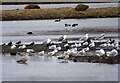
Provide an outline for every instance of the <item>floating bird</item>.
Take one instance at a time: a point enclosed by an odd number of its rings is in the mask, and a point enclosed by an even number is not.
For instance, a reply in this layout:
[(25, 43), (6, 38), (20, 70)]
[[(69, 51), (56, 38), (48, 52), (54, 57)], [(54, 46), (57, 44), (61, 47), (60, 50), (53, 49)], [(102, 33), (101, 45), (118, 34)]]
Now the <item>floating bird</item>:
[(104, 49), (99, 49), (101, 50), (96, 50), (96, 55), (100, 57), (103, 56), (105, 56), (105, 52)]
[(72, 27), (74, 27), (78, 26), (78, 24), (72, 24)]
[(71, 24), (65, 24), (65, 27), (71, 26)]
[(48, 47), (50, 48), (48, 49), (53, 50), (57, 48), (56, 45), (53, 45)]
[(84, 48), (80, 51), (77, 53), (84, 56), (87, 55), (88, 50), (89, 52), (89, 47), (85, 48)]
[(30, 35), (34, 33), (32, 32), (27, 32), (27, 34), (29, 34)]
[(29, 53), (33, 53), (35, 51), (32, 49), (27, 49), (26, 52)]
[(60, 22), (62, 20), (60, 19), (56, 19), (55, 22)]
[(58, 63), (68, 63), (69, 55), (65, 55), (60, 57), (59, 55), (58, 59), (64, 59)]
[(111, 50), (113, 51), (107, 52), (106, 51), (106, 55), (109, 57), (113, 56), (117, 56), (118, 55), (118, 51), (115, 49)]
[(21, 59), (16, 61), (18, 63), (23, 64), (27, 64), (27, 61), (29, 57), (28, 55), (30, 54), (27, 53), (23, 53)]
[(35, 45), (35, 42), (32, 42), (28, 45), (30, 46)]
[(65, 55), (74, 56), (78, 53), (77, 48), (72, 48), (74, 49), (69, 49), (65, 52), (64, 53)]
[(79, 40), (84, 42), (84, 41), (88, 40), (89, 36), (89, 34), (86, 34), (85, 37), (80, 38)]
[(13, 49), (17, 48), (16, 45), (13, 45), (9, 48)]
[(69, 55), (65, 55), (64, 60), (68, 60), (69, 59)]
[(7, 45), (11, 46), (12, 44), (11, 40)]
[(68, 36), (64, 35), (62, 36), (57, 40), (59, 41), (63, 41), (67, 39), (67, 37)]
[(56, 48), (54, 51), (50, 52), (48, 52), (48, 55), (52, 55), (51, 56), (55, 55), (58, 51)]
[(100, 40), (104, 39), (105, 35), (105, 33), (102, 33), (101, 35), (95, 38), (95, 40)]
[(19, 41), (15, 44), (20, 45), (21, 43), (21, 41)]
[(68, 43), (64, 45), (64, 48), (69, 49), (70, 47)]
[(18, 47), (20, 49), (25, 49), (26, 47), (26, 45), (24, 43), (23, 45)]
[(3, 43), (2, 46), (5, 46), (7, 44)]
[(42, 51), (37, 53), (42, 56), (45, 54), (45, 51)]
[(95, 47), (95, 42), (93, 40), (89, 45), (89, 47)]
[(84, 46), (88, 46), (89, 44), (87, 41), (81, 44)]
[(68, 60), (63, 60), (58, 63), (68, 63)]
[(52, 42), (52, 40), (50, 39), (48, 39), (44, 41), (43, 44), (48, 45), (46, 44), (51, 44)]
[(55, 48), (59, 51), (63, 48), (60, 47)]
[(72, 48), (81, 47), (82, 46), (81, 43), (76, 44), (78, 43), (76, 43), (70, 46)]
[(64, 59), (65, 57), (65, 55), (63, 54), (56, 57), (59, 59)]
[(87, 48), (84, 48), (85, 52), (86, 52), (90, 50), (88, 46)]
[(116, 42), (115, 41), (114, 39), (109, 39), (110, 40), (106, 43), (108, 43), (112, 44)]

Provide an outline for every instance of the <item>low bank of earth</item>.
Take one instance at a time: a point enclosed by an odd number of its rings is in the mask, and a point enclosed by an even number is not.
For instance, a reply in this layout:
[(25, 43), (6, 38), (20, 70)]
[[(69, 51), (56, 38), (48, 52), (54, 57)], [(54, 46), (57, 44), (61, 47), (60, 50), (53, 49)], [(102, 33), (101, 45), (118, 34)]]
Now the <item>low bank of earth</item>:
[(18, 20), (31, 20), (46, 19), (69, 19), (73, 18), (77, 19), (84, 18), (99, 18), (114, 17), (120, 17), (120, 15), (119, 11), (120, 7), (111, 7), (109, 8), (90, 8), (84, 11), (75, 11), (75, 9), (73, 8), (60, 8), (44, 9), (26, 9), (18, 10), (20, 9), (14, 10), (1, 10), (0, 12), (3, 12), (1, 13), (2, 19), (3, 21)]

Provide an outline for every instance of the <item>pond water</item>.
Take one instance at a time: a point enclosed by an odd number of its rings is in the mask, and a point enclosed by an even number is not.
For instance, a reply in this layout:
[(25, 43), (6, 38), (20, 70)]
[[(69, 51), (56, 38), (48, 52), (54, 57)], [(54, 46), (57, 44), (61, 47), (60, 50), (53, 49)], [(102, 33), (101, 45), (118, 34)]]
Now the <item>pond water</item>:
[(30, 57), (27, 65), (21, 64), (16, 63), (17, 57), (13, 57), (9, 55), (4, 55), (2, 59), (2, 70), (3, 68), (2, 75), (3, 76), (2, 79), (4, 81), (38, 81), (72, 81), (117, 81), (118, 79), (118, 65), (103, 64), (93, 63), (76, 63), (68, 61), (70, 62), (68, 63), (59, 63), (59, 60), (56, 60), (55, 57), (50, 57), (36, 56)]
[[(20, 40), (25, 43), (33, 41), (37, 42), (42, 41), (48, 38), (55, 39), (59, 37), (64, 34), (65, 34), (69, 37), (79, 37), (83, 35), (85, 35), (85, 33), (75, 32), (75, 29), (77, 32), (77, 30), (89, 28), (97, 28), (95, 29), (99, 28), (102, 29), (106, 28), (111, 29), (116, 28), (117, 30), (118, 26), (118, 18), (102, 18), (96, 19), (97, 18), (93, 19), (63, 19), (59, 22), (55, 22), (54, 20), (34, 20), (26, 21), (28, 20), (24, 21), (3, 21), (2, 24), (2, 36), (0, 36), (0, 38), (3, 40), (1, 41), (6, 43), (10, 41), (15, 42), (20, 41)], [(71, 24), (76, 23), (78, 23), (78, 26), (74, 27), (75, 28), (71, 27), (65, 27), (65, 23)], [(105, 35), (111, 36), (117, 36), (118, 34), (119, 33), (114, 33), (114, 35), (113, 34), (113, 33), (107, 34)], [(100, 34), (102, 33), (92, 33), (91, 31), (90, 35), (93, 36), (95, 36)], [(30, 31), (31, 31), (35, 34), (31, 35), (27, 35), (26, 33)], [(71, 31), (72, 29), (72, 32), (67, 32), (70, 31)]]
[[(27, 65), (21, 64), (17, 64), (16, 61), (19, 57), (18, 55), (16, 56), (11, 56), (8, 54), (4, 55), (0, 54), (0, 58), (2, 55), (2, 80), (5, 81), (51, 81), (118, 81), (118, 64), (112, 65), (108, 64), (90, 63), (82, 63), (80, 62), (76, 63), (69, 61), (69, 63), (59, 63), (59, 60), (56, 59), (56, 57), (43, 56), (39, 56), (36, 54), (35, 56), (31, 56), (28, 61), (28, 63)], [(63, 19), (59, 22), (55, 22), (53, 18), (53, 20), (33, 20), (27, 21), (29, 20), (21, 21), (4, 21), (0, 22), (2, 25), (2, 35), (0, 35), (0, 39), (2, 39), (2, 44), (3, 42), (7, 43), (10, 41), (14, 42), (14, 43), (21, 40), (24, 43), (28, 43), (33, 41), (38, 42), (40, 42), (48, 38), (55, 39), (66, 33), (63, 31), (69, 30), (73, 30), (73, 32), (75, 33), (69, 33), (66, 35), (70, 38), (71, 37), (77, 37), (85, 35), (85, 33), (78, 33), (74, 32), (74, 30), (78, 29), (95, 28), (100, 28), (102, 29), (107, 28), (109, 29), (118, 28), (118, 18), (96, 18), (94, 19)], [(65, 27), (65, 23), (71, 24), (76, 23), (78, 23), (78, 26), (74, 28), (72, 27)], [(105, 35), (110, 36), (118, 36), (118, 33), (108, 33)], [(90, 33), (91, 36), (95, 36), (100, 34), (102, 33)], [(31, 31), (35, 34), (31, 35), (27, 35), (26, 33), (30, 31)], [(56, 34), (52, 34), (51, 32), (56, 32)], [(1, 64), (1, 60), (0, 62)]]
[[(89, 5), (90, 8), (101, 8), (104, 7), (102, 8), (109, 7), (118, 7), (118, 3), (84, 3), (85, 5)], [(38, 5), (42, 8), (57, 8), (68, 7), (75, 8), (77, 4), (40, 4)], [(9, 10), (20, 9), (24, 9), (24, 8), (27, 4), (23, 5), (0, 5), (2, 6), (2, 10)]]

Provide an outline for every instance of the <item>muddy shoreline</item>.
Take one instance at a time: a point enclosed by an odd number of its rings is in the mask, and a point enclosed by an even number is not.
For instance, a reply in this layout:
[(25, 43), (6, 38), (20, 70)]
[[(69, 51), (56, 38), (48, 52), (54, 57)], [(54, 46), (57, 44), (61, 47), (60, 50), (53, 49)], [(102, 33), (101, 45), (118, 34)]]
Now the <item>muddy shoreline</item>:
[(120, 17), (120, 14), (118, 10), (120, 9), (120, 7), (111, 7), (107, 8), (90, 8), (85, 11), (75, 11), (75, 9), (73, 8), (60, 8), (44, 9), (26, 9), (18, 10), (20, 9), (16, 10), (4, 10), (0, 11), (1, 13), (2, 11), (2, 21), (6, 21), (21, 20), (34, 20), (49, 19), (74, 19), (89, 18), (100, 18), (115, 17)]

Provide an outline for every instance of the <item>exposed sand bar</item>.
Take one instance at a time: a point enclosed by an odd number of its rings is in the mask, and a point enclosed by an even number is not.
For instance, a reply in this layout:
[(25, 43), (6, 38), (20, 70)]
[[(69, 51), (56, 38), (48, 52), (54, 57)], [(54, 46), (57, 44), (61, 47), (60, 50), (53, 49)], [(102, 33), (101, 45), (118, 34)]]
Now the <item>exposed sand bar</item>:
[(15, 10), (3, 10), (3, 11), (1, 10), (0, 12), (2, 12), (2, 19), (3, 21), (12, 20), (32, 20), (47, 19), (59, 19), (57, 18), (64, 19), (72, 19), (70, 18), (74, 19), (87, 18), (99, 18), (114, 17), (119, 17), (120, 15), (119, 11), (120, 7), (112, 7), (110, 8), (90, 8), (85, 11), (75, 11), (75, 9), (73, 8), (61, 8), (45, 9), (31, 9)]
[(41, 4), (46, 3), (80, 3), (85, 2), (83, 3), (94, 2), (96, 3), (101, 2), (119, 2), (119, 0), (0, 0), (2, 3), (3, 4), (23, 4), (36, 3), (40, 3), (38, 4), (43, 3)]

